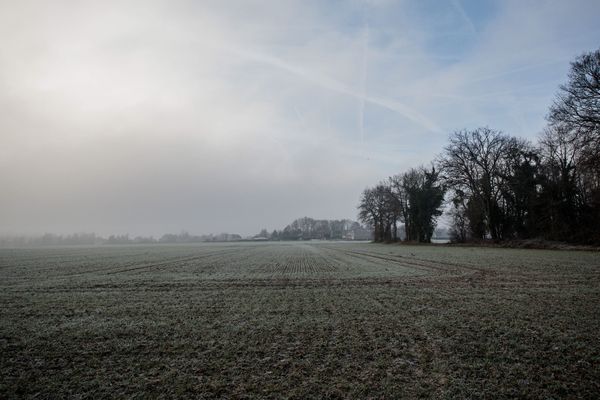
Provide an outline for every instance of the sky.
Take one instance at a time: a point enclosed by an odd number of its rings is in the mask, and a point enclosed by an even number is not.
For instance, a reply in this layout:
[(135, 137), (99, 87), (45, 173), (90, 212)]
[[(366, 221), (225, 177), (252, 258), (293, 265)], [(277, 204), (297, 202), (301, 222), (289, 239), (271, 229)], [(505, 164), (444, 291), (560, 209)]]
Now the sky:
[(279, 229), (301, 216), (330, 219), (355, 218), (361, 190), (389, 176), (429, 162), (440, 153), (452, 131), (487, 126), (534, 142), (544, 127), (547, 110), (561, 84), (566, 82), (570, 60), (600, 46), (600, 1), (486, 0), (238, 1), (63, 1), (0, 0), (0, 234), (23, 234), (91, 232), (102, 234), (160, 235), (169, 232), (256, 234), (261, 228)]

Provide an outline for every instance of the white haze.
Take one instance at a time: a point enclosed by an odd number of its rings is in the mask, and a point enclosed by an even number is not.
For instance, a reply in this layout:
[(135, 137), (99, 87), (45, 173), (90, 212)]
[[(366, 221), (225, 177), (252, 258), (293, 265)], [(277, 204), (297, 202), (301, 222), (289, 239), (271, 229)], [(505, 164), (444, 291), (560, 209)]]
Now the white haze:
[(450, 131), (486, 125), (532, 139), (543, 129), (544, 116), (558, 85), (565, 80), (570, 59), (600, 44), (597, 23), (600, 2), (496, 2), (490, 15), (469, 15), (470, 9), (458, 1), (417, 7), (414, 2), (370, 1), (363, 2), (277, 1), (0, 1), (0, 234), (92, 232), (156, 235), (187, 230), (194, 233), (225, 232), (252, 234), (263, 228), (280, 228), (297, 217), (354, 218), (359, 195), (363, 188), (409, 167), (429, 162), (442, 148)]

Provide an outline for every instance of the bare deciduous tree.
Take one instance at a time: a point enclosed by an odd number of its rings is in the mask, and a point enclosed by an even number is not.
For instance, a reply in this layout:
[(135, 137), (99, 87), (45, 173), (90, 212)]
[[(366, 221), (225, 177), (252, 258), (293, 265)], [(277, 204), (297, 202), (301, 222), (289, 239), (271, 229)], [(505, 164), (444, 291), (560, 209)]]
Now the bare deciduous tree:
[(471, 201), (475, 201), (481, 205), (486, 232), (494, 239), (498, 240), (503, 238), (502, 192), (503, 182), (502, 170), (506, 155), (515, 144), (514, 139), (498, 131), (483, 127), (471, 131), (465, 130), (456, 132), (450, 136), (450, 143), (445, 149), (444, 155), (440, 158), (439, 163), (444, 172), (448, 186), (468, 194)]

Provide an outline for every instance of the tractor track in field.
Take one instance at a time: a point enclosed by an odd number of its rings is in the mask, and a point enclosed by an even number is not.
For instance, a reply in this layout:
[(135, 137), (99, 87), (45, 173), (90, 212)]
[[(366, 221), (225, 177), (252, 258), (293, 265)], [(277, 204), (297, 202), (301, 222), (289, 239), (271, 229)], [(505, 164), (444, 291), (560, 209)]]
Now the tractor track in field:
[[(116, 266), (111, 266), (102, 268), (88, 269), (71, 272), (52, 276), (53, 279), (57, 279), (74, 277), (97, 274), (111, 275), (140, 270), (146, 270), (155, 268), (171, 266), (175, 269), (181, 263), (186, 263), (192, 261), (204, 262), (216, 256), (220, 258), (224, 256), (240, 252), (240, 249), (222, 249), (203, 253), (199, 253), (184, 257), (177, 257), (143, 263), (136, 261), (129, 262)], [(41, 270), (49, 269), (53, 269), (51, 266)]]
[(464, 285), (472, 287), (478, 285), (504, 287), (518, 287), (526, 284), (541, 287), (558, 287), (562, 286), (569, 287), (570, 283), (552, 281), (548, 282), (543, 282), (539, 281), (537, 276), (526, 274), (516, 270), (506, 271), (501, 271), (444, 261), (435, 261), (419, 258), (408, 258), (402, 255), (385, 255), (364, 251), (345, 251), (348, 253), (369, 258), (373, 258), (395, 263), (396, 264), (433, 272), (431, 276), (440, 281), (444, 277), (454, 280), (459, 286)]
[[(435, 287), (441, 290), (480, 287), (518, 288), (524, 285), (549, 288), (594, 285), (588, 280), (574, 282), (561, 280), (559, 276), (542, 280), (536, 275), (524, 273), (516, 269), (504, 270), (455, 263), (444, 260), (434, 260), (409, 254), (388, 254), (375, 248), (364, 249), (360, 247), (351, 249), (345, 246), (300, 243), (292, 245), (233, 246), (205, 248), (182, 247), (183, 253), (178, 257), (171, 250), (163, 255), (157, 252), (145, 252), (138, 255), (140, 261), (135, 261), (136, 254), (126, 253), (128, 260), (118, 265), (111, 264), (114, 257), (107, 257), (103, 268), (86, 269), (83, 265), (79, 271), (71, 265), (66, 272), (52, 262), (57, 274), (47, 276), (43, 282), (38, 268), (35, 275), (7, 274), (2, 289), (17, 292), (30, 282), (44, 283), (30, 288), (39, 292), (85, 290), (98, 291), (125, 290), (157, 291), (244, 288), (270, 287), (275, 290), (283, 288), (378, 286), (387, 287), (420, 286)], [(163, 273), (181, 274), (182, 279), (157, 284), (156, 278)], [(127, 278), (115, 283), (112, 277), (128, 273)], [(66, 255), (66, 264), (75, 262)], [(102, 265), (99, 258), (92, 266)], [(42, 265), (42, 271), (52, 267)]]
[[(212, 252), (192, 255), (187, 257), (169, 259), (164, 261), (148, 263), (148, 264), (139, 265), (129, 268), (112, 270), (107, 269), (106, 275), (111, 275), (134, 271), (141, 270), (145, 270), (169, 266), (176, 268), (178, 267), (180, 263), (185, 263), (193, 261), (198, 261), (205, 262), (214, 257), (222, 258), (224, 256), (239, 253), (240, 249), (227, 250), (229, 251), (220, 250)], [(97, 271), (102, 273), (102, 270)]]
[(206, 279), (199, 282), (176, 282), (160, 283), (146, 282), (142, 284), (134, 282), (87, 284), (46, 286), (22, 288), (18, 287), (2, 287), (4, 291), (14, 293), (29, 293), (34, 292), (38, 293), (99, 292), (174, 292), (187, 292), (211, 290), (220, 291), (261, 288), (275, 290), (333, 288), (356, 288), (377, 287), (400, 288), (436, 287), (436, 291), (440, 291), (450, 281), (457, 277), (449, 276), (444, 277), (438, 276), (422, 275), (420, 276), (404, 276), (385, 278), (371, 278), (367, 277), (345, 278), (316, 278), (296, 277), (292, 278), (282, 277), (254, 278)]
[(473, 273), (490, 273), (490, 271), (482, 268), (472, 267), (454, 263), (446, 262), (434, 262), (426, 259), (408, 258), (401, 255), (396, 256), (390, 255), (385, 255), (364, 251), (341, 250), (329, 248), (326, 249), (331, 250), (359, 258), (380, 260), (393, 263), (404, 267), (408, 267), (417, 270), (425, 270), (429, 272), (433, 272), (440, 273), (445, 275), (449, 274), (460, 275), (459, 271), (469, 271)]

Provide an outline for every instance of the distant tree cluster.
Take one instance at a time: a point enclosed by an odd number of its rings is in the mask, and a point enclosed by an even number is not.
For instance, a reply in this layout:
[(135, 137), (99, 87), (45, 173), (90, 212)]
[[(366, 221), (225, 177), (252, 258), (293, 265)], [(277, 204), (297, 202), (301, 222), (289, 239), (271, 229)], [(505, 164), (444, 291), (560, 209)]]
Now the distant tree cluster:
[(309, 240), (313, 239), (328, 240), (371, 240), (371, 231), (357, 222), (348, 219), (338, 220), (317, 220), (307, 217), (303, 217), (295, 220), (280, 231), (274, 230), (270, 235), (266, 230), (262, 230), (255, 238), (265, 238), (271, 240)]
[(185, 231), (176, 234), (168, 233), (157, 239), (151, 236), (138, 236), (132, 237), (128, 234), (112, 235), (105, 237), (99, 236), (93, 233), (80, 233), (66, 236), (48, 233), (40, 236), (10, 236), (0, 237), (0, 247), (8, 248), (17, 247), (58, 246), (79, 245), (121, 245), (144, 244), (182, 244), (210, 242), (223, 242), (259, 240), (309, 240), (313, 239), (342, 240), (370, 240), (372, 236), (371, 230), (357, 222), (349, 220), (317, 220), (303, 216), (280, 230), (273, 230), (270, 234), (266, 229), (262, 229), (258, 234), (244, 238), (240, 235), (227, 233), (200, 235), (193, 235)]
[(236, 234), (223, 233), (214, 235), (215, 234), (201, 235), (192, 235), (185, 231), (178, 234), (166, 234), (161, 237), (158, 241), (160, 243), (189, 243), (210, 242), (214, 242), (235, 241), (243, 239), (240, 235)]
[(117, 245), (140, 244), (152, 244), (163, 243), (167, 244), (233, 241), (243, 240), (241, 236), (237, 234), (222, 233), (217, 235), (192, 235), (184, 231), (178, 234), (164, 234), (158, 240), (151, 236), (136, 236), (131, 238), (129, 234), (117, 235), (111, 235), (105, 238), (94, 233), (81, 233), (64, 236), (62, 235), (47, 233), (40, 236), (12, 236), (0, 237), (0, 247), (27, 247), (50, 246), (91, 245)]
[(537, 145), (486, 127), (455, 132), (450, 135), (448, 144), (429, 169), (421, 167), (393, 177), (363, 192), (359, 206), (359, 219), (373, 227), (376, 241), (398, 241), (398, 223), (404, 224), (407, 240), (429, 242), (444, 201), (444, 193), (450, 204), (451, 232), (454, 241), (491, 239), (497, 241), (511, 239), (540, 238), (578, 243), (600, 243), (600, 50), (579, 56), (571, 65), (568, 84), (562, 85), (547, 117), (548, 124)]
[(40, 236), (12, 236), (0, 237), (0, 247), (15, 247), (38, 246), (59, 246), (82, 245), (93, 245), (101, 243), (106, 240), (93, 233), (78, 233), (64, 236), (50, 233), (45, 234)]

